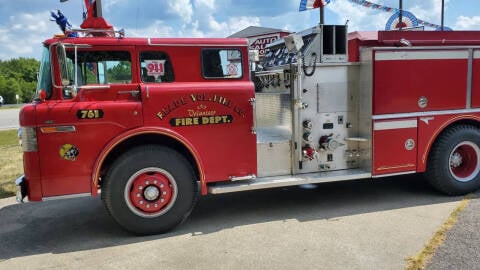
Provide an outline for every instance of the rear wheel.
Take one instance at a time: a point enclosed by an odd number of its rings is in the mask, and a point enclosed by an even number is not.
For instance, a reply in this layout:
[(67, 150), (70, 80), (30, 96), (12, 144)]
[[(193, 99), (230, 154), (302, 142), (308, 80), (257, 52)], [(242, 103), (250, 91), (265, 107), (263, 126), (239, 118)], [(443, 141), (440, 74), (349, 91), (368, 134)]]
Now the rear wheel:
[(427, 166), (426, 176), (429, 182), (437, 189), (447, 194), (454, 195), (462, 195), (474, 191), (480, 187), (480, 132), (478, 128), (470, 125), (459, 125), (446, 130), (438, 139), (432, 147)]
[(109, 212), (118, 223), (127, 230), (139, 234), (150, 234), (166, 232), (182, 222), (190, 213), (194, 205), (197, 194), (197, 187), (193, 170), (190, 164), (185, 157), (169, 147), (154, 145), (145, 145), (129, 151), (116, 160), (108, 172), (102, 187), (102, 198)]

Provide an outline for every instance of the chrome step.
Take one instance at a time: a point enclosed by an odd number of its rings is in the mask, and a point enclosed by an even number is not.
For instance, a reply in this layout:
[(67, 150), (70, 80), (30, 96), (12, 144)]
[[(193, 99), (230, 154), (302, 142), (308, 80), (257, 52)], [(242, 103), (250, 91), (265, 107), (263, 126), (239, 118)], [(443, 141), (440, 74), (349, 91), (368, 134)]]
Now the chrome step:
[(213, 194), (217, 194), (251, 190), (264, 189), (276, 187), (292, 186), (297, 185), (330, 182), (362, 179), (371, 177), (371, 173), (358, 169), (351, 169), (347, 170), (342, 170), (325, 172), (301, 174), (293, 176), (292, 175), (257, 178), (253, 180), (238, 182), (218, 183), (208, 187), (208, 193)]

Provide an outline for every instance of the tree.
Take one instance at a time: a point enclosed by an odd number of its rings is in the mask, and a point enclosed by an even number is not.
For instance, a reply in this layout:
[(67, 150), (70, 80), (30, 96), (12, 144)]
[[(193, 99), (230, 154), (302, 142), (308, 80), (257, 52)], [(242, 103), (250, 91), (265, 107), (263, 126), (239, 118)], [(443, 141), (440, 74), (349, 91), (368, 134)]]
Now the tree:
[(30, 102), (35, 93), (37, 80), (37, 74), (40, 63), (36, 59), (30, 58), (19, 58), (15, 59), (11, 59), (6, 61), (0, 61), (0, 95), (3, 96), (5, 103), (17, 103), (16, 96), (17, 94), (19, 97), (19, 102)]

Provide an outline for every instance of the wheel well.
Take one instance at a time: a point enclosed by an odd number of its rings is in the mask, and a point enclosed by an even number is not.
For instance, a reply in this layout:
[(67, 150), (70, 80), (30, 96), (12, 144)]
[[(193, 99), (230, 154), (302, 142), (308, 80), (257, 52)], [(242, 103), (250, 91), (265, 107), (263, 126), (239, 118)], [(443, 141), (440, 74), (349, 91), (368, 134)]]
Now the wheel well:
[(469, 119), (464, 119), (457, 121), (453, 122), (448, 125), (439, 133), (435, 139), (435, 143), (439, 137), (443, 135), (446, 131), (456, 126), (463, 125), (469, 125), (474, 126), (478, 128), (480, 128), (480, 122), (475, 120)]
[(430, 155), (430, 153), (433, 147), (438, 141), (438, 140), (444, 133), (453, 128), (457, 126), (463, 125), (467, 125), (474, 126), (478, 128), (480, 128), (480, 122), (472, 119), (461, 119), (463, 120), (456, 121), (451, 123), (444, 128), (443, 129), (440, 133), (438, 133), (429, 149), (428, 148), (427, 159)]
[[(192, 154), (183, 144), (176, 140), (170, 137), (158, 134), (143, 134), (136, 136), (132, 137), (122, 142), (113, 149), (107, 156), (101, 166), (100, 173), (100, 179), (104, 178), (105, 175), (114, 161), (120, 156), (131, 149), (135, 147), (140, 145), (151, 144), (164, 145), (169, 147), (177, 151), (183, 155), (188, 160), (192, 167), (195, 173), (196, 179), (199, 179), (199, 170), (198, 165), (195, 160)], [(102, 185), (101, 180), (100, 180), (99, 184)]]

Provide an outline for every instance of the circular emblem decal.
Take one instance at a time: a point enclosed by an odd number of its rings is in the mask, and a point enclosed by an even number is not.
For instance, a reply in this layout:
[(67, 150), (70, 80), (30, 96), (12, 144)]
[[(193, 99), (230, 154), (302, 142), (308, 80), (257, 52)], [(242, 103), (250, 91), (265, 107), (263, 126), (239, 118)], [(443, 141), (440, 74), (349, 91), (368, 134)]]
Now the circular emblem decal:
[(413, 150), (415, 146), (415, 141), (412, 139), (407, 139), (405, 143), (405, 148), (410, 151), (411, 150)]
[(418, 100), (418, 105), (420, 108), (424, 108), (427, 107), (428, 103), (428, 99), (424, 96), (421, 96)]
[(61, 146), (59, 150), (59, 154), (63, 159), (71, 161), (75, 161), (77, 156), (79, 155), (79, 150), (75, 145), (71, 144), (65, 144)]

